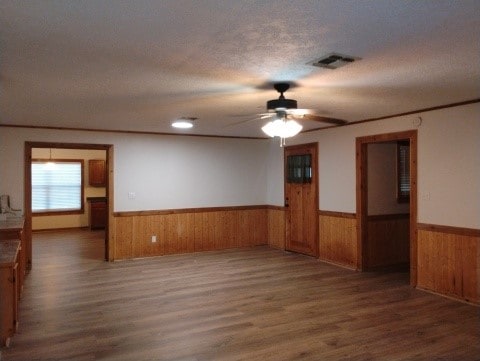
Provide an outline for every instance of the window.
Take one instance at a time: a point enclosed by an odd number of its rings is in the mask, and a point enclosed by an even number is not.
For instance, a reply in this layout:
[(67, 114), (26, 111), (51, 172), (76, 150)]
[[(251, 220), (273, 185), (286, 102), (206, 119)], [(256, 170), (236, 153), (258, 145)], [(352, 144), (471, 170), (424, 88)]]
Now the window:
[(304, 155), (292, 155), (287, 157), (287, 183), (311, 183), (312, 175), (311, 156), (309, 153)]
[(410, 148), (409, 141), (398, 141), (397, 144), (397, 201), (400, 203), (405, 203), (409, 202), (410, 196)]
[(46, 160), (32, 160), (32, 212), (36, 214), (46, 215), (47, 214), (61, 214), (83, 213), (83, 160), (54, 160), (54, 164)]

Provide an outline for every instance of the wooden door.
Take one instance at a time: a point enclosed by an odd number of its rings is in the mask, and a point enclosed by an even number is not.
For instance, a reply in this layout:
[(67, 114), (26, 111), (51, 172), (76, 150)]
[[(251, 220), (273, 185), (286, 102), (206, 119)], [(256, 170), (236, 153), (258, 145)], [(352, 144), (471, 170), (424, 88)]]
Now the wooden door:
[(285, 195), (286, 217), (286, 250), (306, 254), (312, 256), (318, 256), (318, 148), (317, 143), (308, 144), (288, 147), (285, 148)]

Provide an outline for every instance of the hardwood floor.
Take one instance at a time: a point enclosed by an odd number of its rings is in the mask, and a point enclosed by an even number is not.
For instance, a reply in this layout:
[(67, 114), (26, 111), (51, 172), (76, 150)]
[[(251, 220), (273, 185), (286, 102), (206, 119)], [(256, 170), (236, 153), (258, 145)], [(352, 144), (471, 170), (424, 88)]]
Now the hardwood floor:
[(20, 308), (20, 327), (9, 348), (2, 348), (2, 361), (31, 360), (321, 360), (480, 360), (479, 308), (413, 289), (408, 286), (408, 273), (359, 273), (329, 265), (309, 257), (261, 247), (179, 255), (111, 263), (103, 262), (103, 233), (86, 231), (34, 233), (33, 269), (27, 278)]

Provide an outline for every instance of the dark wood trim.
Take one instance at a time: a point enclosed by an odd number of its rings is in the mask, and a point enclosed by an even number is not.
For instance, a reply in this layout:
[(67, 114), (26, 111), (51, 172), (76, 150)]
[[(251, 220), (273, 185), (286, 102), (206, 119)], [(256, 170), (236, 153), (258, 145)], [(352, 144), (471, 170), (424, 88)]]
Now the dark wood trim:
[(285, 211), (286, 209), (286, 207), (282, 206), (266, 205), (265, 208), (269, 210), (276, 210)]
[(322, 130), (341, 127), (354, 125), (382, 120), (394, 118), (404, 116), (418, 114), (427, 112), (431, 111), (444, 109), (466, 105), (472, 104), (480, 102), (480, 97), (475, 99), (443, 105), (415, 110), (406, 112), (393, 114), (374, 118), (369, 118), (361, 120), (356, 121), (352, 121), (342, 125), (335, 125), (322, 127), (318, 128), (310, 129), (300, 132), (305, 133)]
[[(131, 134), (152, 135), (174, 136), (197, 137), (216, 138), (239, 139), (260, 139), (265, 140), (271, 138), (265, 137), (258, 137), (236, 136), (211, 135), (207, 134), (206, 135), (196, 134), (185, 134), (162, 132), (139, 131), (125, 130), (115, 130), (99, 129), (87, 128), (65, 127), (43, 126), (22, 125), (6, 124), (0, 124), (0, 127), (23, 128), (32, 129), (36, 129), (76, 131), (96, 132), (111, 133)], [(91, 148), (83, 148), (86, 149), (93, 149)]]
[(430, 224), (422, 223), (417, 223), (417, 230), (436, 232), (442, 233), (453, 234), (462, 236), (475, 237), (480, 237), (480, 229), (467, 228), (441, 225)]
[(319, 210), (318, 213), (319, 215), (326, 216), (344, 218), (354, 219), (356, 218), (356, 214), (355, 213), (339, 212), (335, 211)]
[(86, 202), (82, 202), (82, 209), (78, 210), (63, 210), (55, 211), (53, 210), (41, 212), (32, 212), (32, 217), (54, 216), (62, 216), (73, 215), (84, 214), (85, 212), (83, 205)]
[(379, 117), (373, 118), (369, 118), (362, 120), (349, 123), (350, 124), (357, 124), (375, 121), (393, 118), (402, 116), (411, 115), (438, 110), (467, 105), (476, 103), (480, 102), (480, 97), (475, 99), (442, 105), (416, 110), (400, 113)]
[(284, 210), (284, 207), (279, 207), (264, 205), (250, 205), (246, 206), (238, 206), (216, 207), (189, 208), (175, 209), (154, 210), (136, 211), (122, 211), (113, 213), (114, 217), (124, 217), (141, 216), (164, 215), (174, 214), (195, 213), (219, 212), (228, 211), (250, 210), (267, 209), (275, 209)]
[(361, 247), (367, 240), (368, 221), (366, 216), (368, 213), (368, 189), (367, 185), (368, 175), (368, 163), (367, 143), (362, 142), (358, 137), (356, 140), (356, 206), (357, 228), (357, 270), (363, 270), (365, 264), (367, 264), (367, 256), (366, 247)]
[(115, 247), (114, 219), (113, 213), (114, 207), (114, 166), (113, 168), (114, 160), (114, 149), (113, 145), (108, 145), (108, 147), (106, 150), (106, 192), (107, 200), (106, 204), (107, 208), (107, 223), (105, 231), (105, 260), (114, 261)]
[(32, 210), (31, 199), (32, 195), (31, 188), (31, 172), (32, 152), (32, 148), (29, 144), (29, 142), (25, 142), (24, 149), (24, 219), (25, 217), (24, 226), (25, 250), (25, 259), (27, 271), (32, 269)]
[(418, 252), (418, 247), (417, 243), (418, 237), (417, 229), (418, 211), (418, 190), (417, 186), (418, 178), (418, 171), (417, 167), (418, 163), (418, 134), (417, 130), (413, 130), (409, 138), (410, 144), (410, 203), (410, 247), (410, 284), (415, 287), (417, 286), (417, 274)]
[(403, 131), (392, 133), (384, 133), (366, 136), (356, 138), (361, 141), (362, 144), (378, 143), (405, 140), (411, 139), (413, 133), (418, 132), (415, 130), (406, 130), (408, 131)]
[(56, 228), (46, 229), (32, 230), (32, 233), (45, 233), (50, 231), (55, 232), (53, 231), (58, 231), (81, 230), (89, 230), (89, 227), (87, 226), (83, 227), (70, 227)]
[(399, 213), (397, 214), (388, 214), (372, 215), (368, 215), (367, 217), (369, 221), (379, 221), (392, 220), (409, 218), (411, 214), (407, 213)]
[[(0, 124), (0, 127), (22, 128), (33, 129), (61, 130), (74, 131), (99, 132), (111, 133), (134, 134), (159, 135), (176, 136), (199, 137), (219, 138), (238, 139), (261, 139), (265, 140), (271, 138), (263, 137), (250, 137), (232, 136), (210, 135), (188, 134), (183, 134), (163, 132), (136, 131), (126, 130), (112, 130), (87, 128), (65, 127), (43, 126), (24, 125), (6, 124)], [(342, 125), (335, 125), (311, 129), (303, 131), (301, 133), (306, 133), (315, 131), (341, 127), (382, 120), (403, 116), (412, 115), (437, 110), (455, 107), (472, 104), (480, 102), (480, 98), (438, 106), (426, 108), (400, 113), (383, 116), (382, 117), (370, 118), (356, 121), (352, 121)]]
[(50, 142), (31, 142), (29, 141), (25, 143), (31, 148), (47, 148), (72, 149), (95, 150), (105, 150), (114, 145), (108, 144), (96, 144), (74, 143)]
[(361, 271), (367, 263), (368, 264), (366, 248), (368, 237), (368, 189), (367, 185), (368, 175), (368, 144), (404, 140), (408, 140), (410, 144), (410, 223), (410, 283), (413, 287), (417, 285), (417, 215), (418, 211), (417, 196), (417, 151), (418, 145), (417, 140), (418, 134), (417, 130), (410, 130), (394, 133), (389, 133), (360, 137), (356, 137), (356, 175), (357, 241), (357, 266)]
[[(85, 159), (69, 159), (53, 158), (49, 159), (41, 158), (32, 158), (32, 162), (47, 162), (49, 161), (63, 163), (75, 162), (78, 163), (78, 162), (85, 163), (84, 160)], [(57, 149), (59, 148), (54, 148)]]

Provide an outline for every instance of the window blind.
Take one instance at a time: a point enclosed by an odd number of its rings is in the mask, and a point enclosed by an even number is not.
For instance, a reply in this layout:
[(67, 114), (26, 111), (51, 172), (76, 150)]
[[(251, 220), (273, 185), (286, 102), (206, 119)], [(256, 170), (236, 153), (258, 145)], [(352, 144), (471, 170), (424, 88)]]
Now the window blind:
[(79, 161), (56, 161), (53, 166), (44, 161), (34, 161), (32, 164), (32, 212), (68, 211), (82, 210), (82, 163)]
[(399, 201), (408, 201), (410, 194), (410, 154), (410, 149), (409, 142), (398, 142), (397, 150), (398, 166), (397, 172), (398, 186), (398, 191), (397, 197)]

